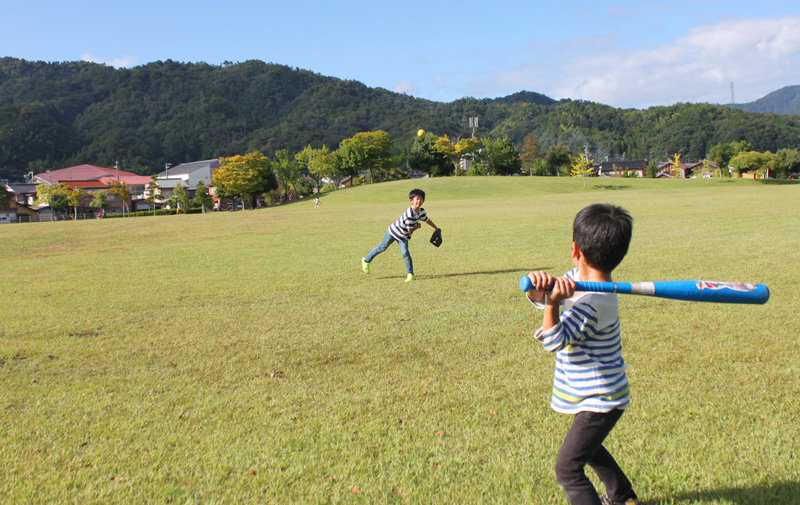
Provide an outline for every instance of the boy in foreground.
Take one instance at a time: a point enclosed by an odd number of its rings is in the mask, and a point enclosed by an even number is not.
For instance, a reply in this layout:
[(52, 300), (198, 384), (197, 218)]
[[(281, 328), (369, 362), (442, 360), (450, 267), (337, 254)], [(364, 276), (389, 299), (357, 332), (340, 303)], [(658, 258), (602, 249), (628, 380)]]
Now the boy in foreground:
[(415, 280), (413, 262), (408, 249), (408, 243), (413, 232), (421, 227), (420, 221), (425, 222), (436, 230), (438, 228), (428, 217), (422, 205), (425, 199), (425, 192), (419, 189), (414, 189), (408, 194), (411, 206), (402, 214), (400, 218), (390, 225), (381, 243), (370, 252), (366, 257), (362, 258), (362, 269), (365, 273), (370, 274), (370, 264), (374, 257), (386, 250), (393, 242), (397, 241), (406, 266), (407, 272), (406, 283)]
[[(634, 505), (639, 503), (631, 484), (613, 457), (603, 446), (603, 442), (630, 403), (629, 387), (622, 353), (617, 294), (611, 293), (575, 292), (575, 280), (611, 282), (611, 274), (627, 253), (632, 233), (632, 217), (620, 207), (604, 204), (594, 204), (580, 211), (573, 222), (573, 239), (571, 255), (575, 268), (562, 277), (554, 278), (546, 272), (538, 271), (528, 274), (535, 289), (526, 293), (527, 298), (544, 312), (542, 325), (535, 335), (547, 351), (556, 352), (555, 376), (550, 405), (555, 411), (575, 416), (556, 459), (556, 476), (571, 505)], [(601, 499), (584, 471), (586, 463), (594, 470), (606, 488), (606, 495)]]

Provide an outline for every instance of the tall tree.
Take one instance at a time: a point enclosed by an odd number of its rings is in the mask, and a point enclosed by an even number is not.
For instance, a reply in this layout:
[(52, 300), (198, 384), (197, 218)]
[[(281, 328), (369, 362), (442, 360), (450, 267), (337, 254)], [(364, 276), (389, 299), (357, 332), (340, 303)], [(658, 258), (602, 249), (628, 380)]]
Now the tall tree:
[(320, 181), (324, 178), (331, 178), (335, 176), (336, 163), (333, 154), (327, 146), (323, 144), (322, 148), (316, 149), (308, 145), (300, 152), (295, 155), (295, 159), (308, 171), (310, 177), (314, 179), (318, 192), (320, 185)]
[(153, 212), (154, 217), (156, 213), (156, 203), (160, 202), (163, 198), (162, 192), (160, 187), (158, 184), (158, 178), (155, 174), (151, 176), (151, 181), (147, 187), (147, 196), (144, 200), (152, 206)]
[(534, 166), (542, 159), (540, 143), (534, 138), (532, 133), (528, 133), (523, 144), (522, 151), (520, 155), (520, 160), (524, 168), (529, 169), (529, 175), (533, 175)]
[(351, 138), (342, 141), (337, 151), (340, 169), (347, 175), (354, 177), (360, 172), (367, 171), (372, 182), (380, 181), (383, 175), (391, 169), (394, 161), (391, 151), (394, 141), (386, 131), (375, 131), (358, 133)]
[(84, 199), (90, 196), (88, 192), (80, 188), (73, 188), (68, 190), (66, 195), (66, 199), (68, 206), (73, 208), (73, 220), (77, 220), (77, 213), (78, 207), (80, 207)]
[(90, 203), (90, 207), (98, 209), (100, 213), (104, 213), (105, 209), (109, 206), (107, 199), (107, 190), (97, 190), (92, 193), (93, 200)]
[(130, 211), (130, 205), (132, 194), (130, 186), (126, 182), (111, 181), (106, 184), (110, 187), (106, 189), (108, 194), (116, 196), (121, 199), (123, 216), (125, 218), (126, 208), (129, 213)]
[(200, 204), (202, 213), (205, 214), (206, 208), (210, 208), (213, 204), (213, 200), (204, 182), (201, 178), (197, 183), (195, 195), (195, 200)]
[(550, 147), (547, 152), (543, 160), (545, 173), (547, 175), (559, 175), (561, 168), (570, 164), (572, 160), (572, 154), (569, 148), (565, 145), (559, 144)]
[(276, 161), (273, 165), (273, 169), (278, 179), (279, 187), (286, 196), (296, 195), (297, 191), (298, 183), (302, 176), (299, 163), (296, 159), (291, 157), (288, 150), (283, 149), (275, 152)]
[(69, 203), (67, 199), (70, 191), (69, 187), (63, 183), (53, 185), (49, 184), (40, 184), (36, 187), (37, 197), (35, 201), (35, 205), (48, 205), (55, 211), (63, 212), (69, 207)]
[(516, 147), (513, 145), (508, 137), (500, 139), (484, 139), (484, 145), (486, 153), (484, 157), (489, 173), (497, 175), (507, 175), (518, 174), (521, 167), (520, 154)]
[(455, 138), (451, 140), (448, 136), (441, 136), (434, 142), (434, 148), (449, 160), (453, 164), (455, 176), (460, 169), (461, 158), (477, 153), (480, 147), (480, 143), (478, 139), (472, 138), (459, 139)]
[(212, 177), (212, 185), (216, 187), (218, 198), (241, 199), (244, 208), (246, 206), (245, 199), (251, 196), (264, 193), (278, 188), (278, 183), (272, 168), (272, 163), (262, 154), (257, 151), (252, 153), (225, 158), (220, 158), (220, 168), (215, 171)]
[(181, 184), (177, 184), (174, 189), (173, 194), (170, 200), (175, 203), (176, 214), (183, 212), (183, 213), (187, 213), (189, 208), (190, 200), (189, 194), (186, 187)]
[(408, 155), (406, 162), (409, 169), (418, 170), (432, 177), (452, 175), (453, 171), (453, 167), (446, 156), (440, 151), (435, 148), (436, 136), (430, 132), (426, 132), (422, 135), (415, 138)]

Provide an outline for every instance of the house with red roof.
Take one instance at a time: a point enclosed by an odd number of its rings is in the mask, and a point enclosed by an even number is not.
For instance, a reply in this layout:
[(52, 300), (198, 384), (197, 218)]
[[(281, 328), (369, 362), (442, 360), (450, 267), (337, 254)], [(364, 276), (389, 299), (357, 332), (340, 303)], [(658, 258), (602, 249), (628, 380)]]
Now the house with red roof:
[(130, 176), (136, 176), (136, 174), (119, 170), (85, 164), (42, 173), (33, 176), (31, 183), (36, 184), (46, 183), (47, 184), (57, 184), (62, 182), (98, 180), (103, 177)]

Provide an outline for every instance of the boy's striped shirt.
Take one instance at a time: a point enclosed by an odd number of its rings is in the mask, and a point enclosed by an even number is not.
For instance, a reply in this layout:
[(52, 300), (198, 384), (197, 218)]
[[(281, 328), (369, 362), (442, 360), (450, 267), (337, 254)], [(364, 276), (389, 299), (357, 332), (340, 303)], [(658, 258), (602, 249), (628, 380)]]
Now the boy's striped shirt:
[[(550, 407), (559, 412), (573, 414), (581, 411), (608, 412), (614, 409), (624, 409), (630, 405), (629, 386), (623, 360), (617, 295), (613, 293), (576, 292), (574, 296), (564, 301), (559, 322), (553, 327), (545, 331), (539, 328), (535, 335), (547, 351), (556, 352), (555, 375)], [(574, 280), (579, 273), (574, 269), (565, 275)], [(542, 304), (534, 304), (541, 308)]]
[(413, 206), (410, 206), (403, 214), (400, 218), (389, 226), (388, 230), (395, 239), (399, 241), (407, 241), (411, 238), (411, 234), (407, 230), (417, 225), (419, 221), (427, 222), (428, 218), (424, 208), (420, 208), (418, 214), (414, 212)]

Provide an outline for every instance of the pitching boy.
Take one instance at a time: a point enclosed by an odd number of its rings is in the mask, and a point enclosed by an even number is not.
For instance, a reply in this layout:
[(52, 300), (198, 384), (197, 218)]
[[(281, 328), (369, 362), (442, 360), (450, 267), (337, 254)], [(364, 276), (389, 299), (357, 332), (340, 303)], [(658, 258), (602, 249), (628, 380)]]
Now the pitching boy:
[[(617, 295), (613, 293), (575, 292), (575, 280), (611, 282), (611, 274), (627, 253), (632, 233), (632, 217), (620, 207), (604, 204), (595, 204), (580, 210), (574, 221), (571, 255), (575, 268), (562, 277), (555, 278), (543, 271), (530, 272), (529, 277), (535, 289), (527, 292), (527, 298), (544, 312), (542, 325), (535, 335), (547, 351), (556, 353), (555, 375), (550, 406), (558, 412), (574, 416), (556, 460), (556, 476), (571, 505), (594, 505), (639, 504), (637, 496), (625, 474), (603, 444), (605, 439), (630, 403), (630, 393), (622, 351)], [(583, 470), (587, 464), (596, 472), (606, 489), (606, 495), (601, 499)]]
[(439, 229), (428, 217), (422, 205), (425, 199), (425, 192), (419, 189), (413, 189), (409, 194), (411, 206), (402, 214), (400, 218), (390, 225), (381, 243), (370, 252), (366, 257), (362, 258), (362, 270), (369, 275), (371, 261), (379, 254), (385, 251), (393, 242), (397, 242), (406, 265), (407, 273), (406, 282), (415, 281), (412, 259), (408, 249), (408, 243), (413, 232), (421, 227), (420, 221), (425, 222), (435, 229)]

